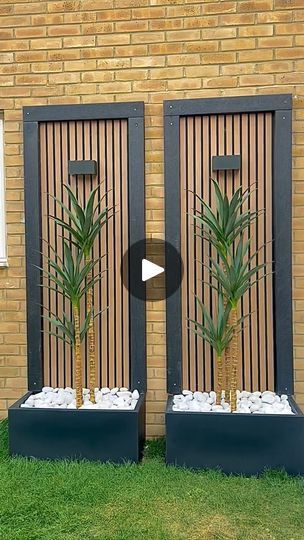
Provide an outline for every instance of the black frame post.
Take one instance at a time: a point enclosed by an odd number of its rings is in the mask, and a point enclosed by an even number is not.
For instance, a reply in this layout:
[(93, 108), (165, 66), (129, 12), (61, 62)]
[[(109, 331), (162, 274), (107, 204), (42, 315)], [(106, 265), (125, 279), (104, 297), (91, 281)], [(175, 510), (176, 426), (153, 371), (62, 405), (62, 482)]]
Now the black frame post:
[(292, 110), (277, 110), (274, 115), (273, 173), (273, 220), (274, 242), (273, 248), (275, 265), (274, 280), (274, 316), (276, 373), (276, 390), (280, 393), (294, 394), (294, 381), (292, 360), (293, 356), (292, 321), (292, 219), (291, 213), (292, 189)]
[(41, 312), (41, 288), (37, 285), (40, 283), (41, 249), (41, 214), (40, 191), (40, 182), (39, 135), (38, 122), (26, 122), (24, 125), (24, 159), (25, 197), (25, 215), (31, 218), (25, 220), (26, 256), (27, 294), (27, 338), (28, 360), (28, 386), (30, 390), (39, 390), (43, 385), (42, 351)]
[[(52, 122), (56, 121), (124, 119), (128, 120), (128, 166), (129, 196), (128, 200), (129, 222), (129, 248), (136, 242), (145, 238), (144, 141), (144, 102), (132, 102), (120, 103), (112, 103), (75, 105), (58, 105), (27, 107), (23, 108), (24, 132), (24, 169), (25, 191), (26, 260), (27, 282), (27, 329), (28, 351), (28, 384), (29, 390), (40, 390), (43, 384), (42, 339), (41, 309), (42, 293), (40, 285), (41, 273), (39, 269), (41, 265), (41, 213), (40, 190), (39, 135), (39, 122)], [(146, 389), (146, 342), (145, 303), (130, 296), (129, 306), (130, 326), (130, 384), (143, 393)], [(129, 272), (130, 280), (133, 272)]]
[[(143, 118), (129, 118), (128, 123), (128, 152), (131, 159), (129, 159), (129, 244), (130, 246), (144, 239), (145, 235), (145, 202), (144, 179), (144, 122)], [(146, 366), (143, 357), (146, 358), (146, 341), (140, 336), (145, 336), (146, 320), (146, 314), (145, 301), (130, 295), (129, 306), (131, 324), (134, 325), (135, 330), (130, 333), (131, 380), (132, 388), (136, 388), (141, 392), (146, 392)], [(146, 256), (143, 242), (137, 245), (142, 247), (141, 255), (138, 248), (136, 254), (136, 261), (132, 261), (133, 250), (130, 250), (128, 265), (129, 273), (129, 281), (132, 291), (132, 280), (139, 278), (132, 270), (139, 258), (142, 259)], [(144, 282), (140, 285), (144, 288)], [(138, 179), (142, 179), (141, 183)]]
[[(180, 173), (179, 152), (179, 116), (166, 116), (164, 120), (165, 140), (165, 220), (166, 242), (170, 243), (180, 254), (181, 248), (180, 211), (180, 188), (179, 177)], [(166, 321), (167, 351), (167, 393), (177, 393), (181, 391), (182, 378), (181, 375), (182, 366), (181, 361), (182, 332), (181, 327), (181, 300), (180, 291), (178, 288), (175, 293), (167, 298), (166, 305), (167, 312)], [(169, 283), (172, 278), (170, 271), (181, 274), (181, 268), (172, 268), (168, 265), (166, 268), (166, 287), (169, 288)], [(169, 255), (166, 248), (166, 260)]]
[[(293, 394), (294, 388), (293, 358), (292, 309), (291, 209), (292, 164), (291, 160), (292, 132), (292, 94), (276, 94), (240, 97), (195, 99), (164, 101), (165, 143), (165, 194), (166, 216), (166, 240), (174, 245), (180, 254), (180, 217), (179, 146), (179, 126), (181, 117), (197, 115), (225, 114), (259, 112), (273, 112), (273, 251), (275, 263), (275, 270), (273, 284), (274, 314), (274, 340), (275, 384), (277, 393)], [(167, 299), (167, 383), (168, 393), (180, 393), (182, 380), (181, 315), (181, 300), (179, 290), (173, 296)], [(170, 280), (168, 271), (165, 279)]]

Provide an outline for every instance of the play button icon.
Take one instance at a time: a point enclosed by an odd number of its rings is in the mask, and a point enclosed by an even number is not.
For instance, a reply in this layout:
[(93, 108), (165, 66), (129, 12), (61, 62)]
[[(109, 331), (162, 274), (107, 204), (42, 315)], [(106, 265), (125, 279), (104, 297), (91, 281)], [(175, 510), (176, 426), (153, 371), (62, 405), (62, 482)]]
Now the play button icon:
[(164, 268), (146, 259), (142, 259), (142, 281), (146, 281), (164, 272)]
[(127, 288), (131, 295), (142, 300), (152, 301), (162, 300), (169, 297), (179, 289), (183, 273), (183, 264), (179, 252), (169, 243), (159, 239), (144, 239), (134, 243), (124, 254), (121, 265), (121, 276), (124, 286)]

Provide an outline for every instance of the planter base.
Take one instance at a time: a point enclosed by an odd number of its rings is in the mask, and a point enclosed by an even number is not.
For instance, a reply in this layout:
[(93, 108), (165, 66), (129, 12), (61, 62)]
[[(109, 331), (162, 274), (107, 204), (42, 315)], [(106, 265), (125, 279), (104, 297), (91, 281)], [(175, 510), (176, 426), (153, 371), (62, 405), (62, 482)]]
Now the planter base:
[(141, 395), (134, 410), (96, 410), (82, 409), (78, 410), (68, 409), (46, 409), (20, 408), (21, 404), (32, 394), (29, 392), (9, 408), (8, 414), (9, 426), (9, 444), (10, 454), (43, 459), (84, 459), (118, 463), (129, 462), (138, 462), (143, 448), (145, 432), (145, 395)]
[(226, 473), (250, 475), (262, 473), (265, 469), (284, 469), (291, 475), (304, 474), (304, 418), (303, 414), (293, 399), (288, 399), (296, 415), (271, 415), (187, 412), (172, 411), (172, 397), (168, 398), (166, 417), (166, 463), (200, 469), (219, 469)]

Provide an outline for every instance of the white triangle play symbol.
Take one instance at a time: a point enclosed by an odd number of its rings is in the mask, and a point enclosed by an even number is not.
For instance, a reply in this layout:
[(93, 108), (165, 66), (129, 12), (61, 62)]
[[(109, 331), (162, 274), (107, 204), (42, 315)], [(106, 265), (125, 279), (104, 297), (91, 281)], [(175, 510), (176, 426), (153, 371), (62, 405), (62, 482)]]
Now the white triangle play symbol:
[(142, 281), (146, 281), (164, 272), (164, 268), (155, 264), (150, 261), (146, 259), (142, 259)]

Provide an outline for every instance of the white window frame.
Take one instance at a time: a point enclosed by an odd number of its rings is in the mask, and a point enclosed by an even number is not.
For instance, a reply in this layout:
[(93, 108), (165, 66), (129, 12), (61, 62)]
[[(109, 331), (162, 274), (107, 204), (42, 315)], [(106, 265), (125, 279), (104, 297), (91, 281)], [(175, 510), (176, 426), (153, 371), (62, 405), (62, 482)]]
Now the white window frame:
[(0, 117), (0, 267), (4, 267), (8, 266), (7, 255), (7, 235), (6, 226), (5, 203), (5, 187), (4, 152), (4, 120), (2, 114)]

